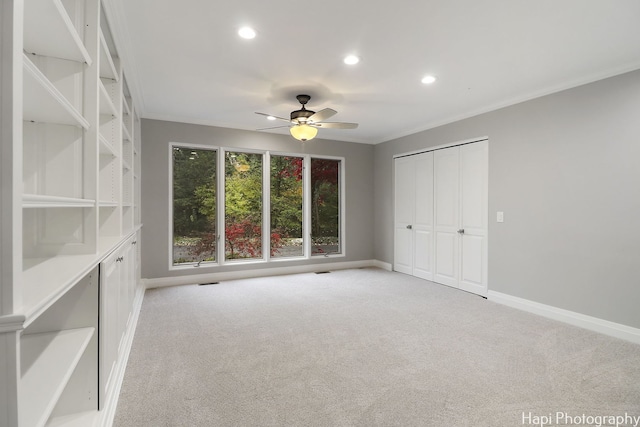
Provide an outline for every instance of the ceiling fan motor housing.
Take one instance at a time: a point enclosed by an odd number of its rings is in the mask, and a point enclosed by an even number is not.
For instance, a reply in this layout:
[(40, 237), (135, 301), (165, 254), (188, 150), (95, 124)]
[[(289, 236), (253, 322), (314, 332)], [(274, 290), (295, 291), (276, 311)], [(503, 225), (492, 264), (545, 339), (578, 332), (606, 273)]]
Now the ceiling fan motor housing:
[(302, 109), (291, 112), (290, 117), (292, 121), (305, 122), (306, 122), (308, 118), (314, 114), (315, 114), (315, 111), (309, 110), (308, 110), (303, 107)]
[(301, 105), (302, 103), (302, 109), (293, 111), (290, 115), (291, 121), (296, 121), (300, 123), (305, 123), (309, 117), (316, 113), (314, 112), (316, 111), (308, 110), (304, 107), (309, 101), (311, 97), (308, 95), (301, 94), (296, 96), (296, 98)]

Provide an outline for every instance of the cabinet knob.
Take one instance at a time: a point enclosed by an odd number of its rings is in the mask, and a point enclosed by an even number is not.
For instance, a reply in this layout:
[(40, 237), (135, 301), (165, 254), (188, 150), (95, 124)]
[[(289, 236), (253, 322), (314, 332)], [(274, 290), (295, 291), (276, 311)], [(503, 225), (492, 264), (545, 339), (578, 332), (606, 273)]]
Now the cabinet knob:
[(463, 230), (465, 229), (459, 229), (457, 232), (462, 235), (462, 233), (463, 235), (465, 231)]
[(410, 230), (412, 229), (412, 225), (407, 225), (406, 228)]

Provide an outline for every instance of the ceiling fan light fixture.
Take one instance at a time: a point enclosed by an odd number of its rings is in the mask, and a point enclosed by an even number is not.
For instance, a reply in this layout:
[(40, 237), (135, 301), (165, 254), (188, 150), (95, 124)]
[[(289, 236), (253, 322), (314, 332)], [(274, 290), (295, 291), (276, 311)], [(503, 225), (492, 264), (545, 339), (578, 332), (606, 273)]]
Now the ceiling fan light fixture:
[(314, 127), (304, 124), (300, 124), (290, 128), (290, 133), (294, 138), (303, 142), (313, 139), (318, 134), (318, 129)]

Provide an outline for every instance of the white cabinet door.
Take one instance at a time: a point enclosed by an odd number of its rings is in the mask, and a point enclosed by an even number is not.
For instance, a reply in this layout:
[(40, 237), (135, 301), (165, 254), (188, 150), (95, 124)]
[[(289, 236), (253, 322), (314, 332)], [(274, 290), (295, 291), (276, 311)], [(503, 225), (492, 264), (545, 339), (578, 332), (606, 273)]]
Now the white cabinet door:
[(461, 262), (459, 286), (463, 290), (482, 295), (487, 295), (487, 240), (488, 218), (488, 141), (477, 142), (460, 147), (461, 208), (460, 223), (464, 231), (461, 235)]
[(459, 209), (460, 205), (459, 190), (459, 147), (453, 147), (439, 150), (434, 153), (434, 190), (435, 212), (435, 262), (434, 281), (451, 286), (458, 287), (459, 276), (458, 272), (459, 266)]
[(100, 264), (100, 309), (99, 332), (99, 350), (100, 354), (99, 358), (100, 362), (99, 371), (99, 406), (102, 408), (106, 400), (107, 393), (115, 376), (115, 369), (118, 353), (118, 336), (119, 332), (118, 317), (118, 304), (120, 297), (120, 276), (121, 272), (120, 265), (120, 253), (117, 251), (111, 255)]
[(406, 274), (413, 274), (413, 231), (412, 231), (414, 216), (415, 184), (414, 158), (410, 157), (395, 159), (394, 164), (395, 173), (394, 190), (395, 197), (394, 234), (394, 270)]
[(108, 257), (100, 264), (100, 313), (99, 336), (100, 357), (99, 392), (100, 409), (114, 391), (114, 385), (117, 381), (117, 377), (122, 374), (123, 365), (126, 361), (127, 337), (127, 332), (131, 330), (133, 318), (133, 304), (135, 296), (137, 282), (136, 278), (137, 264), (137, 239), (133, 237), (123, 243)]
[(119, 353), (123, 358), (125, 346), (126, 333), (131, 319), (134, 295), (134, 279), (135, 259), (136, 255), (133, 243), (134, 239), (130, 239), (124, 243), (120, 251), (121, 264), (120, 267), (120, 277), (118, 309), (119, 331), (118, 335), (119, 343)]

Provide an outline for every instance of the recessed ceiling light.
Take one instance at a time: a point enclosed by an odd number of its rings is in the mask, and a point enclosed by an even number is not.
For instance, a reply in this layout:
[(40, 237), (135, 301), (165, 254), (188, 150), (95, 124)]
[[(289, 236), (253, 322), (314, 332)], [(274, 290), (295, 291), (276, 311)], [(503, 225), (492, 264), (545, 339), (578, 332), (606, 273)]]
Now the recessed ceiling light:
[(435, 82), (436, 81), (436, 77), (432, 75), (427, 75), (423, 77), (421, 81), (424, 84), (431, 84)]
[(358, 63), (360, 59), (359, 58), (358, 56), (354, 55), (347, 55), (343, 60), (345, 64), (350, 65), (354, 65)]
[(256, 37), (256, 33), (255, 30), (249, 27), (241, 27), (238, 32), (239, 36), (245, 39), (252, 39)]
[(267, 119), (272, 121), (277, 119), (273, 116), (267, 116)]

